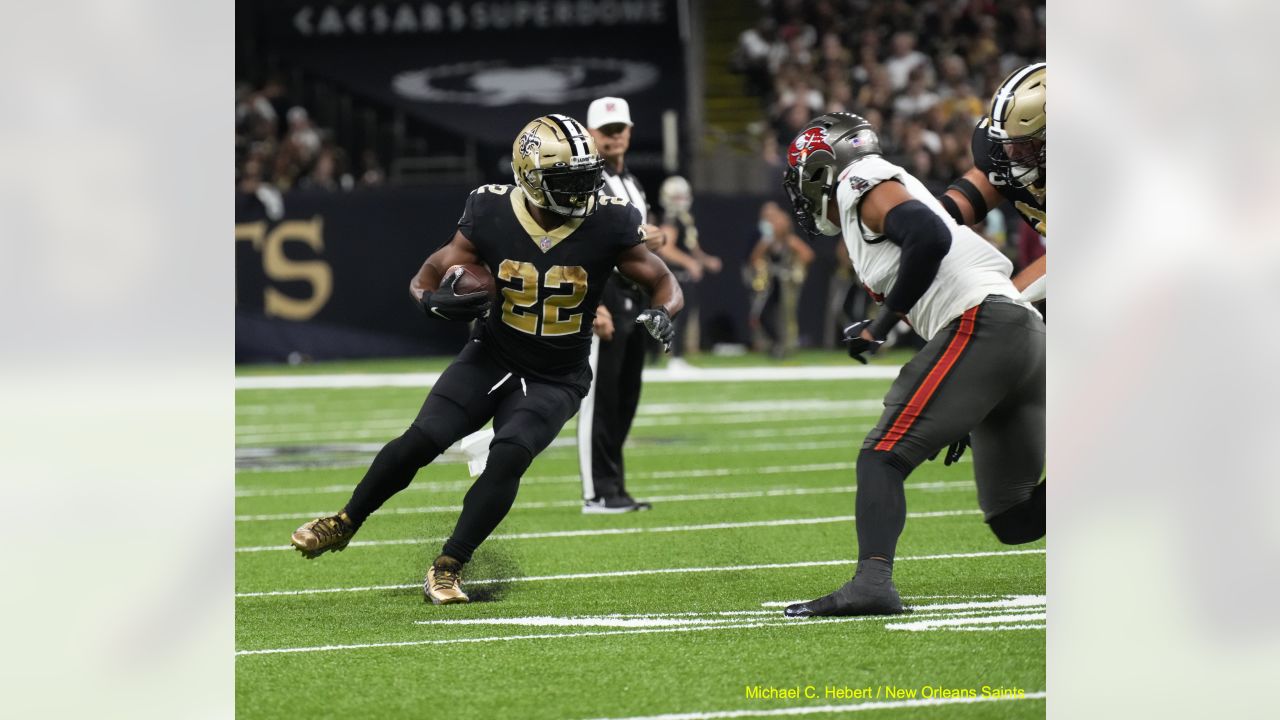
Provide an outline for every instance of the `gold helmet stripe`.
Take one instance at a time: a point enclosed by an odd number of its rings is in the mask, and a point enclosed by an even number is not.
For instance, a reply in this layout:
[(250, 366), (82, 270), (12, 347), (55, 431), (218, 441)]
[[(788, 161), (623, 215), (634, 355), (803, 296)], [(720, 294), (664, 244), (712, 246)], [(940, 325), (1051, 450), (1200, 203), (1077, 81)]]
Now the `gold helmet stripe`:
[(996, 91), (991, 113), (991, 122), (1001, 130), (1009, 111), (1009, 106), (1014, 99), (1017, 88), (1034, 73), (1047, 67), (1047, 63), (1041, 62), (1026, 66), (1018, 71), (1004, 82)]

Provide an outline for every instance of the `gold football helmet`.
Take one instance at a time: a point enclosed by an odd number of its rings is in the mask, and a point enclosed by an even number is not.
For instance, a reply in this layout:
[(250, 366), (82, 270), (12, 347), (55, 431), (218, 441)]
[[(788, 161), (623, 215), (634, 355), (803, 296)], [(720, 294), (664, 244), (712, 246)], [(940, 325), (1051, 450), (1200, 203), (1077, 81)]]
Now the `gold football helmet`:
[(1046, 63), (1041, 62), (1021, 67), (1006, 78), (994, 93), (989, 111), (990, 121), (986, 132), (992, 143), (992, 159), (998, 172), (1010, 186), (1025, 187), (1033, 184), (1043, 185), (1045, 173), (1046, 145)]
[(579, 122), (565, 115), (551, 114), (533, 120), (522, 129), (513, 143), (511, 164), (516, 184), (532, 204), (560, 215), (578, 218), (591, 215), (597, 208), (597, 193), (603, 186), (603, 162), (593, 138)]

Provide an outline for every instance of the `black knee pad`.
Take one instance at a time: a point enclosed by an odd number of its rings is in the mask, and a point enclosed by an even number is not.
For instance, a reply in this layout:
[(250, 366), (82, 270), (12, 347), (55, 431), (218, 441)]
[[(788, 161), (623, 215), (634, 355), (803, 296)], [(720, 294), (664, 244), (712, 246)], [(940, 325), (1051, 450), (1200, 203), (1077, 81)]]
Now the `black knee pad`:
[(486, 475), (491, 469), (496, 473), (505, 477), (518, 480), (532, 463), (533, 455), (527, 448), (520, 444), (508, 441), (498, 440), (491, 445), (486, 463)]
[(411, 425), (402, 435), (389, 443), (388, 448), (394, 447), (395, 456), (398, 461), (420, 467), (425, 466), (441, 454), (447, 448), (416, 425)]
[(992, 531), (1003, 544), (1022, 544), (1032, 542), (1044, 537), (1046, 533), (1045, 483), (1041, 482), (1034, 490), (1028, 499), (987, 520)]

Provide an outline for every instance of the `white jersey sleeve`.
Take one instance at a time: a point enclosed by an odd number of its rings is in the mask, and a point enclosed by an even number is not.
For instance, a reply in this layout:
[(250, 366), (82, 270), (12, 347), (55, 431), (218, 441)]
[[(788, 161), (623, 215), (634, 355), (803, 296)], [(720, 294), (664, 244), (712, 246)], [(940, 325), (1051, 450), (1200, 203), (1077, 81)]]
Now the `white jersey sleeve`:
[(881, 233), (873, 232), (861, 222), (861, 201), (872, 188), (886, 181), (900, 182), (910, 195), (937, 214), (951, 233), (951, 246), (929, 288), (908, 312), (906, 318), (916, 331), (927, 340), (969, 308), (979, 304), (989, 295), (1000, 295), (1017, 300), (1031, 311), (1036, 312), (1020, 295), (1011, 282), (1012, 263), (973, 230), (957, 224), (922, 183), (903, 169), (874, 154), (856, 160), (839, 173), (836, 194), (843, 238), (855, 271), (866, 288), (880, 303), (890, 293), (897, 278), (902, 250)]
[(848, 202), (856, 208), (863, 196), (875, 186), (886, 180), (896, 179), (902, 169), (885, 160), (884, 157), (872, 155), (861, 158), (848, 165), (838, 176), (837, 180), (840, 185), (837, 196), (843, 203)]

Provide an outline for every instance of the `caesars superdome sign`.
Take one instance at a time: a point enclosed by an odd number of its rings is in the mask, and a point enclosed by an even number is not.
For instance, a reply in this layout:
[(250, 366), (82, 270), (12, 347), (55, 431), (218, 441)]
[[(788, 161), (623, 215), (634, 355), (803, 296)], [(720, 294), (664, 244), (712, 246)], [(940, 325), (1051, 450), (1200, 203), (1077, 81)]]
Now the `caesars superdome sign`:
[(625, 97), (630, 103), (634, 123), (633, 147), (639, 154), (651, 151), (660, 143), (662, 112), (671, 109), (684, 116), (686, 6), (678, 0), (526, 0), (506, 2), (338, 3), (269, 3), (253, 19), (263, 48), (354, 93), (394, 107), (419, 120), (492, 146), (510, 143), (513, 131), (529, 119), (551, 111), (583, 116), (591, 99), (603, 96)]
[(304, 4), (291, 11), (288, 27), (302, 37), (368, 36), (445, 33), (466, 31), (568, 28), (642, 24), (661, 25), (667, 22), (668, 3), (663, 0), (526, 0), (513, 2), (391, 3), (355, 3), (345, 6), (324, 3)]

